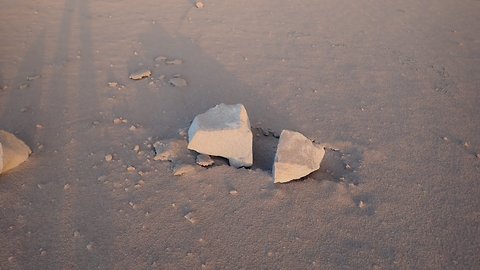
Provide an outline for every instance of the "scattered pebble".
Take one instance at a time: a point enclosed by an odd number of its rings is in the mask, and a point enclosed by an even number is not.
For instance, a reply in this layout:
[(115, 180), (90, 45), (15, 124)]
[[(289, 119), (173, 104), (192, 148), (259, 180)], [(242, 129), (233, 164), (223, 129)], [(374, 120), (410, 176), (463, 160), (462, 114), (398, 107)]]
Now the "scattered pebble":
[(93, 243), (91, 242), (88, 244), (87, 244), (86, 248), (88, 251), (92, 251), (93, 249)]
[(127, 169), (128, 172), (133, 172), (137, 169), (135, 167), (131, 166), (130, 165)]
[(133, 125), (131, 125), (129, 129), (131, 131), (135, 131), (137, 128)]
[(192, 213), (190, 212), (183, 217), (193, 224), (196, 223), (196, 219), (194, 218)]
[(360, 201), (358, 206), (363, 209), (367, 207), (366, 203), (365, 203), (362, 201)]
[(191, 173), (195, 171), (195, 166), (188, 164), (181, 164), (174, 167), (174, 176), (182, 176), (182, 175)]
[(443, 137), (441, 138), (445, 141), (448, 141), (449, 140), (448, 137)]
[(68, 183), (64, 185), (64, 190), (68, 190), (70, 187), (70, 183), (69, 185)]
[(41, 249), (40, 255), (42, 256), (46, 256), (47, 255), (47, 251)]
[(113, 121), (114, 124), (121, 124), (122, 123), (122, 119), (118, 118), (115, 118)]
[(214, 164), (214, 160), (208, 155), (204, 154), (198, 154), (196, 158), (196, 163), (201, 166), (206, 167), (210, 166)]
[(108, 86), (110, 87), (114, 87), (114, 88), (118, 87), (119, 84), (116, 82), (108, 82)]
[(159, 62), (163, 62), (168, 59), (166, 58), (168, 57), (163, 56), (159, 56), (155, 58), (154, 61)]
[(480, 159), (480, 153), (478, 153), (477, 152), (476, 157)]
[(134, 145), (136, 146), (132, 149), (136, 152), (138, 152), (140, 148), (139, 145)]
[(107, 154), (105, 157), (105, 159), (108, 163), (109, 162), (113, 160), (113, 156), (111, 154)]
[(13, 256), (9, 256), (11, 257), (8, 257), (8, 262), (13, 263), (15, 258)]
[(170, 65), (179, 65), (183, 63), (183, 60), (179, 59), (174, 59), (170, 60), (166, 60), (165, 61), (164, 60), (165, 64)]
[(228, 192), (230, 193), (228, 194), (235, 195), (233, 196), (238, 195), (238, 191), (234, 190), (232, 190)]
[(196, 7), (200, 9), (204, 7), (204, 6), (203, 2), (197, 1), (195, 4)]
[(464, 146), (465, 148), (469, 148), (470, 146), (471, 145), (467, 142), (464, 142)]
[(75, 238), (79, 238), (80, 237), (80, 233), (78, 231), (74, 231), (73, 235)]
[(26, 88), (29, 87), (29, 84), (25, 83), (23, 85), (22, 83), (19, 87), (20, 90), (21, 88), (21, 90)]
[(25, 78), (29, 81), (32, 81), (40, 78), (42, 76), (38, 75), (34, 75), (30, 76), (28, 76)]
[(40, 129), (44, 128), (43, 125), (39, 124), (38, 125), (37, 123), (36, 128)]
[(142, 69), (137, 71), (136, 71), (130, 74), (129, 78), (133, 80), (140, 80), (146, 77), (147, 77), (151, 76), (151, 71), (147, 69)]
[(185, 79), (176, 77), (171, 79), (167, 82), (172, 86), (175, 87), (186, 87), (187, 85), (187, 81)]

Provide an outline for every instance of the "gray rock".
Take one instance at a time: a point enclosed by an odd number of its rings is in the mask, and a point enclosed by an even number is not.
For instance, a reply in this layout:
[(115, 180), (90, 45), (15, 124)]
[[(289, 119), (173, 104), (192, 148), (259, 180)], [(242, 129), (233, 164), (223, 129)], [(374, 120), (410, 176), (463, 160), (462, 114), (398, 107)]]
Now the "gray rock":
[(279, 142), (276, 153), (273, 167), (273, 171), (272, 171), (275, 183), (283, 183), (298, 179), (307, 175), (314, 171), (318, 170), (325, 153), (323, 147), (315, 145), (313, 142), (300, 133), (295, 131), (283, 130), (280, 136)]
[(0, 130), (0, 174), (16, 167), (28, 159), (29, 156), (32, 152), (30, 148), (22, 141), (12, 134), (6, 131)]
[(130, 74), (129, 78), (133, 80), (139, 80), (144, 78), (147, 77), (151, 76), (151, 71), (147, 69), (140, 69)]
[(253, 137), (250, 127), (250, 124), (246, 109), (242, 104), (230, 105), (226, 105), (222, 103), (210, 109), (206, 112), (195, 117), (188, 131), (189, 142), (188, 149), (194, 150), (200, 153), (209, 155), (225, 157), (229, 160), (231, 166), (237, 167), (250, 167), (253, 163), (253, 155), (252, 151)]

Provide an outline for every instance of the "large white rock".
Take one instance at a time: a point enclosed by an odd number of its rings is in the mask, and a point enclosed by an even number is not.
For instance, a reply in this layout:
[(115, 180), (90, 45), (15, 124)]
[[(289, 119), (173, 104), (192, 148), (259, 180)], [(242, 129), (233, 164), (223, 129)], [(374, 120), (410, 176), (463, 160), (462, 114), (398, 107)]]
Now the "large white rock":
[(200, 153), (210, 155), (224, 157), (228, 159), (231, 166), (237, 167), (250, 167), (253, 163), (253, 135), (250, 128), (250, 124), (246, 109), (242, 104), (228, 105), (222, 103), (195, 117), (188, 131), (188, 136), (189, 140), (188, 149), (194, 150)]
[(19, 139), (14, 135), (6, 131), (0, 130), (0, 173), (5, 172), (17, 166), (26, 161), (31, 153), (30, 149), (24, 142)]
[(272, 171), (275, 183), (282, 183), (297, 179), (307, 175), (314, 171), (318, 170), (325, 153), (324, 147), (317, 146), (310, 140), (300, 133), (295, 131), (283, 130), (280, 136), (279, 142), (274, 160), (273, 171)]

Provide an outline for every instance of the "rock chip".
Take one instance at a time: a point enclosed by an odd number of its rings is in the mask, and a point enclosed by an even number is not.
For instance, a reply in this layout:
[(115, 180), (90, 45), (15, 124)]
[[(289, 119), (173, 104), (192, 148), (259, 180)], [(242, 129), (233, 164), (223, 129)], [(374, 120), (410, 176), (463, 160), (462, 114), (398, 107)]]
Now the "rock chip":
[(325, 153), (325, 151), (322, 146), (317, 146), (310, 140), (300, 133), (295, 131), (283, 130), (280, 136), (279, 142), (274, 160), (273, 171), (272, 171), (275, 183), (283, 183), (298, 179), (307, 175), (314, 171), (318, 170)]
[(140, 69), (130, 74), (129, 78), (133, 80), (139, 80), (144, 78), (147, 77), (151, 76), (151, 71), (147, 69)]
[(32, 152), (30, 148), (22, 141), (12, 134), (6, 131), (0, 130), (0, 173), (5, 172), (19, 165), (28, 159), (29, 156)]
[(214, 164), (214, 160), (208, 155), (202, 154), (198, 154), (196, 158), (196, 163), (201, 166), (206, 167), (210, 166)]
[(192, 173), (196, 171), (196, 167), (190, 164), (178, 164), (174, 166), (173, 171), (173, 175), (176, 176), (181, 176), (183, 175)]
[(200, 153), (209, 155), (220, 156), (228, 159), (231, 166), (238, 167), (250, 167), (253, 163), (253, 135), (250, 128), (250, 124), (246, 109), (242, 104), (228, 105), (222, 103), (195, 117), (189, 129), (188, 134), (189, 140), (188, 149), (194, 150)]
[(185, 79), (178, 77), (173, 77), (175, 78), (171, 78), (168, 82), (171, 86), (176, 87), (186, 87), (187, 85), (187, 81)]

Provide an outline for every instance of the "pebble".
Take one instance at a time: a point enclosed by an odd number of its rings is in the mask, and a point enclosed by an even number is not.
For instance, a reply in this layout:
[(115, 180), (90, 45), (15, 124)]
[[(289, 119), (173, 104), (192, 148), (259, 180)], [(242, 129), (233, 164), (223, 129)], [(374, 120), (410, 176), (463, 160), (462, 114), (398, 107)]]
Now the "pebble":
[(9, 256), (11, 257), (8, 257), (8, 261), (11, 263), (13, 263), (15, 258), (13, 256)]
[(195, 3), (195, 6), (200, 9), (204, 7), (204, 6), (203, 2), (198, 1), (198, 2)]
[(46, 256), (47, 255), (47, 251), (43, 250), (41, 250), (40, 255), (42, 256)]
[(32, 81), (40, 78), (42, 76), (38, 75), (34, 75), (30, 76), (28, 76), (25, 78), (29, 81)]
[(190, 212), (183, 217), (193, 224), (196, 223), (196, 219), (194, 218), (192, 213)]
[(80, 233), (77, 231), (76, 230), (73, 234), (74, 237), (76, 238), (80, 237)]
[(65, 184), (64, 186), (64, 190), (68, 190), (70, 188), (70, 184)]
[(115, 118), (113, 121), (114, 124), (121, 124), (123, 122), (122, 119), (118, 118)]
[(206, 167), (210, 166), (214, 164), (214, 160), (208, 155), (204, 154), (198, 154), (196, 158), (196, 163), (201, 166)]
[(174, 59), (170, 60), (166, 60), (165, 61), (164, 60), (165, 64), (170, 65), (179, 65), (183, 63), (183, 60), (179, 59)]
[(25, 84), (21, 84), (19, 87), (19, 89), (24, 89), (30, 86), (28, 85), (30, 84), (23, 83)]
[(155, 58), (154, 61), (158, 62), (162, 62), (168, 59), (166, 58), (168, 57), (163, 56), (159, 56)]
[(132, 126), (128, 129), (131, 131), (135, 131), (137, 129), (134, 125), (130, 125)]
[(176, 87), (186, 87), (187, 85), (187, 81), (185, 79), (177, 77), (170, 79), (168, 82), (171, 86)]
[(43, 125), (39, 124), (38, 125), (37, 123), (36, 128), (40, 129), (44, 128)]
[(130, 165), (127, 169), (128, 172), (133, 172), (137, 169), (135, 167), (131, 166)]
[(359, 207), (363, 209), (367, 207), (366, 203), (365, 203), (362, 201), (359, 202)]
[(181, 164), (174, 167), (174, 171), (173, 175), (176, 176), (181, 176), (185, 174), (188, 174), (194, 172), (196, 168), (192, 165), (188, 164)]
[(88, 251), (92, 251), (93, 249), (93, 243), (91, 242), (88, 244), (87, 244), (86, 248)]
[(132, 149), (136, 152), (138, 152), (140, 148), (139, 145), (134, 145), (136, 146)]
[(238, 195), (238, 191), (234, 190), (232, 190), (228, 192), (230, 193), (228, 194), (234, 195)]
[(109, 162), (113, 160), (113, 156), (111, 154), (107, 154), (105, 157), (105, 159), (108, 163)]
[(151, 76), (151, 71), (147, 69), (143, 69), (136, 71), (130, 74), (129, 78), (133, 80), (140, 80), (147, 77)]
[(114, 87), (114, 88), (118, 87), (118, 83), (116, 82), (108, 82), (108, 86), (110, 87)]

